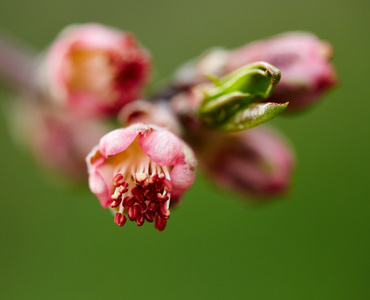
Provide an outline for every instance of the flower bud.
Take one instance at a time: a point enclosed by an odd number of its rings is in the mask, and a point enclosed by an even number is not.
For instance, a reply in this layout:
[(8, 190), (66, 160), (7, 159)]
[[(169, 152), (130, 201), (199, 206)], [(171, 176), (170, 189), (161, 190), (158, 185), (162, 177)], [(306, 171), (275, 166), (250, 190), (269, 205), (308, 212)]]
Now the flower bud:
[(165, 102), (159, 102), (155, 104), (144, 100), (139, 100), (128, 104), (119, 112), (118, 119), (119, 123), (125, 126), (131, 125), (136, 123), (149, 124), (154, 124), (167, 129), (173, 133), (177, 135), (181, 135), (181, 126), (178, 120), (174, 114)]
[(229, 73), (247, 64), (257, 61), (265, 61), (275, 66), (281, 71), (282, 77), (268, 101), (275, 102), (289, 102), (288, 112), (298, 110), (310, 105), (321, 97), (323, 93), (336, 84), (337, 80), (335, 71), (329, 60), (331, 58), (333, 51), (330, 44), (320, 40), (312, 34), (304, 32), (289, 32), (264, 40), (253, 42), (237, 49), (228, 51), (220, 49), (211, 50), (204, 54), (199, 60), (188, 63), (179, 70), (175, 78), (175, 86), (190, 86), (205, 80), (201, 75), (209, 73), (219, 76)]
[(261, 99), (265, 99), (269, 97), (280, 78), (280, 71), (270, 64), (263, 62), (257, 62), (245, 66), (234, 71), (220, 79), (214, 77), (210, 77), (213, 83), (195, 86), (190, 91), (186, 91), (174, 97), (171, 104), (174, 111), (181, 117), (185, 115), (200, 122), (203, 127), (220, 129), (229, 131), (244, 130), (258, 125), (271, 119), (285, 109), (288, 103), (281, 104), (271, 103), (259, 103)]
[(210, 132), (206, 133), (209, 135), (203, 137), (207, 142), (199, 145), (196, 151), (200, 162), (200, 166), (216, 184), (227, 189), (251, 196), (262, 198), (266, 198), (276, 196), (285, 192), (288, 188), (290, 184), (294, 162), (293, 152), (288, 145), (276, 132), (262, 126), (238, 133), (221, 135)]
[(18, 103), (13, 109), (14, 113), (12, 121), (15, 136), (24, 147), (29, 149), (38, 161), (50, 170), (63, 175), (67, 178), (73, 180), (86, 180), (87, 176), (85, 158), (91, 149), (99, 140), (102, 135), (109, 131), (107, 124), (93, 120), (80, 119), (62, 112), (53, 108), (43, 105), (32, 99), (26, 99)]
[(120, 32), (115, 29), (96, 24), (68, 26), (57, 38), (47, 51), (41, 61), (39, 82), (46, 95), (55, 104), (68, 108), (79, 116), (88, 117), (104, 116), (116, 113), (127, 103), (139, 98), (147, 81), (150, 67), (150, 58), (148, 52), (137, 44), (133, 35), (129, 33)]
[(282, 71), (282, 79), (269, 100), (278, 102), (282, 100), (290, 102), (289, 110), (297, 110), (306, 107), (314, 102), (328, 89), (332, 87), (336, 84), (337, 80), (336, 74), (333, 67), (329, 61), (333, 53), (332, 46), (328, 43), (320, 40), (315, 36), (311, 34), (302, 32), (294, 32), (279, 35), (270, 39), (255, 42), (230, 52), (229, 56), (225, 64), (225, 72), (229, 71), (256, 60), (264, 60), (274, 65)]

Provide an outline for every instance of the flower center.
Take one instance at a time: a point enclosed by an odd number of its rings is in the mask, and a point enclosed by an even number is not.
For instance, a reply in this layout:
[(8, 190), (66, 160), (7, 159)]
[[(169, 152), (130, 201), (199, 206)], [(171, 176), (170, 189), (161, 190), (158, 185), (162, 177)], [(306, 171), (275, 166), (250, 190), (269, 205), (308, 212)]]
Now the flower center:
[[(101, 98), (105, 101), (114, 100), (111, 90), (111, 85), (114, 78), (114, 70), (109, 61), (109, 56), (103, 51), (76, 50), (71, 53), (68, 68), (68, 78), (72, 91), (79, 92), (88, 92), (98, 96), (97, 100)], [(99, 76), (95, 75), (99, 74)]]
[(135, 221), (138, 226), (142, 226), (145, 221), (151, 222), (155, 221), (155, 228), (161, 231), (165, 228), (167, 219), (170, 217), (169, 205), (172, 186), (169, 173), (169, 167), (159, 165), (152, 161), (146, 154), (145, 158), (141, 160), (139, 167), (126, 168), (130, 165), (120, 165), (121, 170), (117, 172), (113, 178), (114, 193), (111, 196), (112, 200), (111, 207), (117, 211), (115, 218), (115, 223), (120, 226), (124, 225), (126, 221), (125, 212), (131, 221)]

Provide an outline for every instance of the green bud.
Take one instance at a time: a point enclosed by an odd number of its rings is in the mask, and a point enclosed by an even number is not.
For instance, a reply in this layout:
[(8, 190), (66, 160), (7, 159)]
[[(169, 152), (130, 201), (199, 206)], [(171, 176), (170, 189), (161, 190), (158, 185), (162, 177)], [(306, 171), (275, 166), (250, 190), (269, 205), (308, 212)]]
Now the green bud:
[(203, 100), (198, 109), (198, 113), (203, 123), (207, 126), (213, 128), (218, 128), (229, 131), (242, 130), (256, 126), (269, 120), (285, 109), (288, 104), (263, 103), (257, 104), (260, 100), (268, 98), (279, 81), (281, 76), (280, 71), (275, 67), (265, 62), (257, 62), (240, 68), (220, 79), (214, 77), (210, 75), (208, 76), (213, 82), (213, 84), (198, 89), (203, 95)]

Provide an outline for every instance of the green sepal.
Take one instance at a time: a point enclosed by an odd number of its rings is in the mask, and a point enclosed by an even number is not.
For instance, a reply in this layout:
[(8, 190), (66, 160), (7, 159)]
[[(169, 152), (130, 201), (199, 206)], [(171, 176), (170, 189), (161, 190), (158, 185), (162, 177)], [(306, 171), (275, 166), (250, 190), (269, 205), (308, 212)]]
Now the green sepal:
[(206, 77), (212, 81), (216, 86), (220, 86), (222, 84), (220, 79), (217, 77), (211, 74), (205, 74), (205, 78)]
[(272, 119), (286, 109), (289, 102), (283, 103), (278, 103), (269, 102), (265, 103), (255, 103), (251, 104), (248, 108), (235, 114), (226, 122), (218, 128), (227, 131), (239, 131), (251, 128), (266, 122)]
[(274, 88), (281, 78), (281, 74), (280, 70), (268, 63), (264, 62), (254, 62), (256, 63), (249, 64), (236, 70), (222, 78), (218, 80), (216, 77), (208, 75), (208, 78), (212, 78), (213, 83), (217, 82), (216, 87), (208, 92), (208, 97), (207, 102), (222, 95), (234, 92), (248, 93), (257, 97), (265, 99), (270, 96)]
[(252, 103), (269, 97), (277, 83), (279, 82), (281, 75), (280, 71), (275, 67), (265, 62), (257, 62), (245, 66), (236, 70), (220, 79), (208, 74), (208, 77), (214, 84), (200, 89), (200, 92), (204, 95), (204, 99), (201, 104), (198, 110), (199, 117), (207, 127), (223, 127), (229, 120), (234, 119), (239, 112), (244, 112)]

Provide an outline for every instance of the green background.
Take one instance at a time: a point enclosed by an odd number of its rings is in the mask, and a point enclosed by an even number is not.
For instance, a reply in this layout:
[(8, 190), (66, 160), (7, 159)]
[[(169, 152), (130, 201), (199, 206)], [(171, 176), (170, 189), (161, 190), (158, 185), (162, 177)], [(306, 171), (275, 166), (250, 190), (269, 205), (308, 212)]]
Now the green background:
[[(183, 205), (173, 213), (167, 228), (162, 234), (147, 224), (141, 229), (129, 222), (123, 229), (115, 225), (110, 212), (102, 209), (97, 200), (87, 189), (68, 189), (49, 178), (30, 157), (13, 144), (6, 122), (6, 112), (0, 116), (1, 163), (0, 186), (0, 299), (11, 299), (188, 299), (370, 299), (369, 184), (369, 90), (370, 2), (366, 0), (340, 1), (336, 0), (288, 1), (229, 1), (162, 0), (152, 1), (74, 0), (54, 1), (0, 0), (0, 27), (19, 37), (38, 49), (43, 49), (63, 27), (71, 23), (99, 22), (136, 33), (140, 41), (152, 51), (155, 67), (154, 82), (158, 84), (169, 76), (179, 64), (213, 46), (237, 47), (247, 42), (291, 30), (307, 30), (332, 43), (335, 50), (334, 62), (341, 84), (312, 109), (303, 114), (281, 117), (274, 122), (294, 143), (297, 160), (292, 189), (288, 195), (268, 205), (256, 207), (246, 204), (243, 198), (216, 189), (201, 175), (186, 196)], [(2, 91), (1, 102), (11, 101), (6, 92)]]

